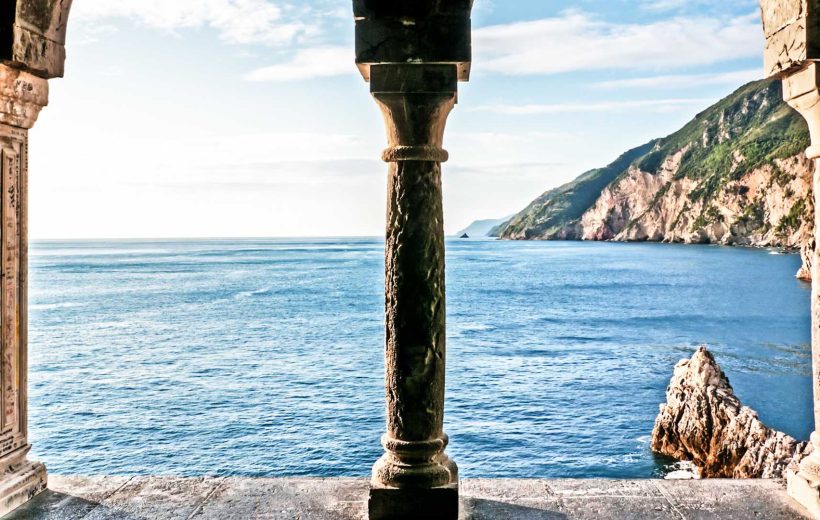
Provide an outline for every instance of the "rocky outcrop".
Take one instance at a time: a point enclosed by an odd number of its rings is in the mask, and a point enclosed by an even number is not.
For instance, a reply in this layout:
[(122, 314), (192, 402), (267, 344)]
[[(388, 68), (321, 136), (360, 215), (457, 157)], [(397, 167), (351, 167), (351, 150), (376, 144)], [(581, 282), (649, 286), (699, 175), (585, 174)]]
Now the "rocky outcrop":
[(801, 246), (801, 251), (802, 265), (796, 276), (798, 279), (809, 282), (812, 280), (812, 268), (815, 250), (816, 248), (816, 241), (813, 235), (812, 237)]
[(578, 231), (580, 240), (646, 241), (717, 244), (783, 248), (797, 251), (811, 240), (813, 207), (811, 185), (812, 181), (811, 164), (802, 154), (784, 159), (779, 159), (750, 171), (738, 179), (728, 183), (710, 200), (693, 200), (690, 196), (698, 187), (698, 181), (687, 178), (676, 178), (684, 150), (668, 158), (657, 173), (651, 174), (633, 166), (623, 176), (606, 188), (593, 206), (583, 214)]
[(661, 405), (652, 435), (651, 448), (654, 452), (694, 464), (703, 478), (780, 478), (791, 464), (796, 464), (811, 451), (811, 443), (799, 442), (785, 433), (773, 430), (764, 425), (753, 410), (742, 405), (734, 393), (728, 379), (707, 349), (702, 346), (691, 358), (678, 363), (666, 393), (667, 402)]

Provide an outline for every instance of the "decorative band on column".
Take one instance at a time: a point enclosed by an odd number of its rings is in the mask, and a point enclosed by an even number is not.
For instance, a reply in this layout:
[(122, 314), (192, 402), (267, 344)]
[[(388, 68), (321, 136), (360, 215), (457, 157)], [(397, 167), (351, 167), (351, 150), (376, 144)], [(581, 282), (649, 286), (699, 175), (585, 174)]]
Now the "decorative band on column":
[(437, 147), (428, 145), (421, 146), (398, 146), (389, 148), (384, 151), (382, 155), (382, 160), (386, 162), (419, 161), (445, 162), (449, 159), (449, 155), (447, 151)]
[(420, 456), (438, 453), (444, 450), (448, 443), (446, 436), (434, 439), (422, 441), (404, 441), (393, 438), (386, 434), (384, 434), (381, 439), (383, 447), (388, 451), (401, 455), (412, 456)]

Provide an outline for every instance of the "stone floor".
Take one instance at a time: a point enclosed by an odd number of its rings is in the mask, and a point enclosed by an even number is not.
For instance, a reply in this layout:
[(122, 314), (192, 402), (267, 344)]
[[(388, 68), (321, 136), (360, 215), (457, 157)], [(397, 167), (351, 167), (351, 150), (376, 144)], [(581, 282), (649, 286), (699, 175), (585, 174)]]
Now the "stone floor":
[[(343, 520), (365, 518), (367, 482), (361, 479), (278, 479), (135, 477), (72, 477), (50, 476), (50, 490), (9, 515), (3, 520), (112, 520), (221, 520), (244, 519)], [(469, 519), (537, 520), (590, 519), (767, 519), (803, 519), (808, 517), (789, 501), (781, 481), (736, 481), (724, 480), (690, 481), (549, 480), (469, 479), (462, 482), (462, 518)]]

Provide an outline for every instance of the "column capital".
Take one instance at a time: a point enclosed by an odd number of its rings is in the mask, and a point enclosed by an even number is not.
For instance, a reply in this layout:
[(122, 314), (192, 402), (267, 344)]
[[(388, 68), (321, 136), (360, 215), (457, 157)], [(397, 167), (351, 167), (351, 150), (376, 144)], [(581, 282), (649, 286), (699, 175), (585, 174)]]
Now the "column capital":
[(36, 121), (41, 109), (48, 104), (48, 84), (47, 80), (29, 73), (4, 65), (0, 65), (0, 123), (25, 129), (30, 129)]
[(446, 162), (449, 156), (443, 145), (444, 133), (447, 119), (457, 100), (458, 69), (456, 65), (436, 64), (392, 65), (372, 65), (371, 70), (371, 91), (383, 115), (387, 132), (389, 147), (382, 153), (382, 159), (387, 162), (421, 161)]
[(805, 67), (784, 77), (783, 82), (783, 98), (789, 105), (800, 113), (808, 124), (811, 140), (811, 145), (806, 152), (810, 159), (820, 159), (820, 68), (815, 62), (807, 62)]

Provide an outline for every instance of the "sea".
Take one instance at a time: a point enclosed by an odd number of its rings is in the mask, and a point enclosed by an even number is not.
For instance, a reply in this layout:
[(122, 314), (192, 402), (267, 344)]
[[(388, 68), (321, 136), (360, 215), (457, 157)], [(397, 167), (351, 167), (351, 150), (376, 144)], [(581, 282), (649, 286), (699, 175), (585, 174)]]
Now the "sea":
[[(381, 452), (379, 439), (384, 427), (383, 368), (383, 240), (364, 238), (98, 241), (39, 241), (32, 244), (30, 260), (29, 377), (29, 429), (34, 455), (55, 474), (122, 474), (256, 476), (366, 476)], [(809, 285), (794, 278), (800, 256), (770, 250), (687, 245), (572, 242), (520, 242), (452, 239), (447, 241), (447, 389), (445, 426), (451, 440), (448, 450), (466, 477), (586, 477), (647, 478), (663, 476), (677, 466), (649, 451), (650, 432), (675, 364), (703, 344), (713, 351), (743, 403), (757, 410), (764, 423), (805, 440), (812, 429), (811, 409)]]

